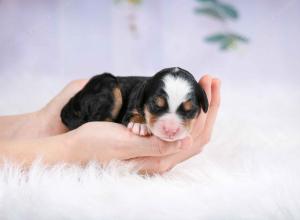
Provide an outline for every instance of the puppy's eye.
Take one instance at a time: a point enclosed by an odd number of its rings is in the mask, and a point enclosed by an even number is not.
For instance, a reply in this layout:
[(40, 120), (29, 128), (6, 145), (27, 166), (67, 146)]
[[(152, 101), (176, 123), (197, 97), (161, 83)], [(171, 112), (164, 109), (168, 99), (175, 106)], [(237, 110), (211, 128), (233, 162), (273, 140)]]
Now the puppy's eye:
[(191, 119), (195, 117), (199, 109), (193, 102), (192, 100), (188, 100), (182, 103), (181, 104), (178, 109), (177, 112), (182, 118), (187, 119)]
[(164, 98), (160, 97), (156, 97), (154, 100), (154, 103), (156, 107), (160, 108), (164, 108), (166, 106), (166, 102)]
[(182, 103), (183, 110), (187, 112), (192, 110), (193, 106), (193, 104), (191, 100), (188, 100)]
[(158, 115), (162, 114), (167, 110), (168, 106), (166, 100), (162, 97), (158, 96), (151, 99), (151, 100), (149, 104), (149, 109), (151, 113)]

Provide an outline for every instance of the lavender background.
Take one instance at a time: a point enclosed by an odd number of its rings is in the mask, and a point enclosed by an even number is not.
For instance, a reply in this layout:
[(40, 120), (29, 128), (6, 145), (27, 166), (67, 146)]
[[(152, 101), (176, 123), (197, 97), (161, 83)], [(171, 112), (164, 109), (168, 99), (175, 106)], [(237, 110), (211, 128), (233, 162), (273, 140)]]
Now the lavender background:
[[(112, 1), (98, 0), (64, 0), (0, 0), (0, 93), (0, 114), (16, 113), (33, 110), (44, 104), (68, 82), (73, 79), (84, 78), (106, 71), (119, 75), (152, 75), (163, 67), (180, 66), (190, 71), (198, 78), (205, 73), (209, 73), (222, 79), (224, 92), (230, 88), (239, 92), (246, 89), (250, 95), (252, 89), (264, 91), (270, 87), (275, 87), (283, 90), (292, 88), (296, 90), (300, 81), (300, 42), (300, 0), (256, 0), (252, 1), (234, 0), (225, 1), (231, 3), (239, 10), (241, 17), (238, 22), (228, 24), (230, 28), (239, 32), (250, 38), (250, 44), (241, 46), (236, 50), (221, 53), (216, 46), (203, 42), (204, 37), (223, 28), (219, 22), (196, 15), (193, 11), (197, 3), (193, 0), (144, 0), (144, 3), (137, 7), (126, 4), (116, 4)], [(138, 31), (133, 34), (128, 27), (130, 14), (135, 14)]]

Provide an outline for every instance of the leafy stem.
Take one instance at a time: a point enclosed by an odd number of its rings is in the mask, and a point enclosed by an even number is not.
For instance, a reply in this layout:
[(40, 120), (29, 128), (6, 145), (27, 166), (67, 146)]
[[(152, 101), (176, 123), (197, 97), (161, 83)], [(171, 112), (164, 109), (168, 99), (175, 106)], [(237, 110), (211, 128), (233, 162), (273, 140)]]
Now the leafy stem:
[[(201, 5), (195, 8), (195, 13), (199, 15), (207, 16), (211, 18), (215, 19), (223, 23), (226, 28), (226, 22), (230, 20), (231, 21), (235, 21), (239, 19), (239, 14), (236, 8), (232, 5), (222, 2), (219, 0), (195, 0)], [(214, 43), (218, 43), (221, 50), (226, 50), (235, 48), (240, 43), (245, 43), (249, 42), (249, 39), (237, 33), (228, 30), (228, 27), (226, 32), (215, 33), (208, 36), (205, 39), (206, 42)]]

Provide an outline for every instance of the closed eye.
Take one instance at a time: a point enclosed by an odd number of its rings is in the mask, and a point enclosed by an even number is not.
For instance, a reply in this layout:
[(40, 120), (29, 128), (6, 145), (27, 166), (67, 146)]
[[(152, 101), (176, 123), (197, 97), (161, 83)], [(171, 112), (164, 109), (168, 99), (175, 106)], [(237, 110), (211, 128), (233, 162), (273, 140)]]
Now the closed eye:
[(166, 105), (162, 105), (164, 106), (157, 104), (156, 102), (152, 102), (154, 103), (151, 103), (152, 108), (154, 108), (156, 110), (161, 110), (166, 109)]
[(194, 118), (196, 115), (199, 109), (197, 106), (195, 106), (191, 100), (186, 100), (188, 101), (183, 102), (179, 107), (177, 111), (182, 118)]
[(168, 109), (168, 105), (165, 99), (161, 97), (157, 97), (152, 100), (151, 101), (149, 104), (149, 109), (152, 113), (157, 114), (165, 112)]
[(162, 97), (160, 96), (158, 96), (154, 98), (154, 102), (157, 107), (162, 108), (166, 106), (167, 104), (166, 100)]
[(193, 103), (191, 99), (188, 100), (182, 103), (182, 107), (184, 111), (188, 112), (192, 110), (193, 108)]

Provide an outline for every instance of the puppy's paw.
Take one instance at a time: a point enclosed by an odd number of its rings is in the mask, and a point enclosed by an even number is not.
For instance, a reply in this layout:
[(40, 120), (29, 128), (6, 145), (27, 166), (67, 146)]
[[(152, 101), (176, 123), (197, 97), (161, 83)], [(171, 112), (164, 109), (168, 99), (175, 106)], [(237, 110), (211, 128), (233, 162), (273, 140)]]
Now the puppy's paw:
[(129, 123), (127, 127), (129, 130), (135, 134), (142, 136), (146, 136), (151, 134), (151, 133), (147, 127), (147, 125), (145, 124), (137, 123), (129, 122)]

